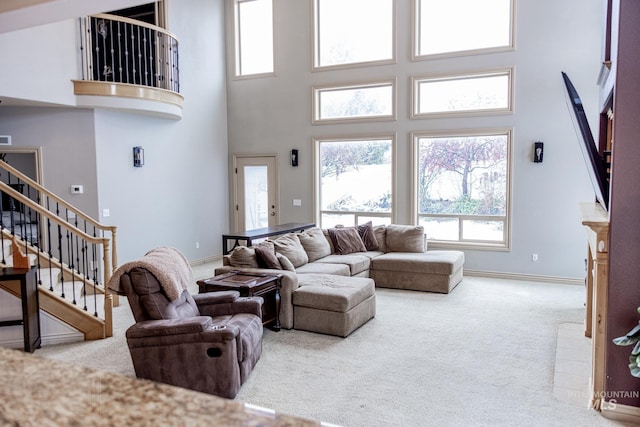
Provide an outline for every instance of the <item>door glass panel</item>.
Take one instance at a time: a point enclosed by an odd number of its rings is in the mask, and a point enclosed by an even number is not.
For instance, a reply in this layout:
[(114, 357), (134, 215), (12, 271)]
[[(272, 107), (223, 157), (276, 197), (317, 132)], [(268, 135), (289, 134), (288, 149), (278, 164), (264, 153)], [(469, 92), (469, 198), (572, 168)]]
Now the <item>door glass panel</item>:
[(264, 165), (258, 166), (244, 166), (244, 172), (245, 184), (244, 188), (245, 200), (245, 230), (269, 227), (268, 220), (268, 167)]

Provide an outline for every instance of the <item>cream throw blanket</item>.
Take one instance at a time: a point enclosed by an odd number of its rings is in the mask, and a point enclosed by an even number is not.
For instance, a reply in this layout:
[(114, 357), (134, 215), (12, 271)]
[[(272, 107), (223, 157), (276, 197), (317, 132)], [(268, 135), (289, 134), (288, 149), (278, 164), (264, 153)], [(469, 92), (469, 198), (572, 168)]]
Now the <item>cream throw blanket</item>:
[(193, 280), (193, 273), (188, 261), (184, 255), (177, 249), (172, 247), (159, 247), (149, 251), (142, 258), (124, 264), (117, 268), (108, 283), (108, 288), (118, 294), (124, 294), (124, 292), (120, 287), (120, 279), (122, 275), (127, 273), (135, 268), (142, 268), (146, 269), (156, 277), (167, 296), (172, 301), (178, 299)]

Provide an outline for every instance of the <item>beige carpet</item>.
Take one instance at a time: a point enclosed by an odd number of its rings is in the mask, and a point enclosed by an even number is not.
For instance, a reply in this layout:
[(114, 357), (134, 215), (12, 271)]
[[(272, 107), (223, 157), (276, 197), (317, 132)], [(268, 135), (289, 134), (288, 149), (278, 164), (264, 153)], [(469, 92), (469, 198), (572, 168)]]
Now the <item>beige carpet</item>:
[[(584, 314), (584, 290), (582, 286), (560, 285), (468, 277), (450, 295), (395, 290), (377, 289), (377, 316), (346, 339), (293, 330), (265, 331), (263, 355), (236, 399), (293, 415), (349, 426), (605, 426), (620, 425), (587, 408), (587, 402), (571, 404), (554, 397), (553, 389), (556, 343), (559, 325), (569, 323), (582, 323)], [(114, 312), (114, 337), (106, 340), (46, 347), (36, 351), (38, 355), (101, 368), (128, 375), (134, 375), (123, 333), (133, 320), (126, 302)]]

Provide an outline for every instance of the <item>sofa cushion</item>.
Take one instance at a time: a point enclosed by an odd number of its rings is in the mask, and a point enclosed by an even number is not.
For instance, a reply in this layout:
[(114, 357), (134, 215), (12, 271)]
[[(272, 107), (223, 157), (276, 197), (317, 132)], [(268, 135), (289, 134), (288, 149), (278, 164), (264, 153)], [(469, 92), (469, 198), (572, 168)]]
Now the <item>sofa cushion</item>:
[(449, 275), (457, 271), (464, 266), (464, 253), (460, 251), (440, 250), (433, 250), (422, 253), (408, 253), (390, 252), (373, 259), (371, 269), (374, 270), (399, 271), (426, 274), (438, 274)]
[(282, 269), (282, 270), (286, 270), (294, 272), (296, 271), (295, 268), (289, 259), (285, 256), (281, 254), (277, 253), (276, 255)]
[(288, 233), (274, 240), (273, 241), (276, 252), (281, 254), (288, 258), (296, 269), (308, 262), (308, 257), (297, 235), (293, 233)]
[(400, 252), (421, 253), (426, 250), (424, 230), (423, 226), (415, 226), (390, 224), (386, 226), (386, 252)]
[(251, 247), (242, 246), (238, 246), (233, 250), (228, 259), (230, 265), (234, 267), (242, 267), (259, 268), (255, 252), (255, 248)]
[(273, 243), (270, 241), (266, 241), (261, 243), (255, 247), (256, 260), (261, 268), (282, 269), (280, 262), (277, 257)]
[(346, 312), (369, 298), (375, 294), (375, 285), (373, 280), (368, 278), (350, 277), (346, 277), (322, 274), (305, 274), (299, 276), (299, 288), (293, 292), (292, 299), (294, 306), (301, 306), (337, 312)]
[(304, 231), (305, 232), (298, 233), (298, 237), (308, 257), (308, 262), (312, 262), (318, 259), (331, 254), (331, 248), (327, 239), (321, 229), (313, 227)]
[(357, 230), (364, 244), (367, 251), (378, 251), (379, 247), (373, 228), (371, 220), (365, 223), (357, 226)]
[(344, 255), (356, 252), (366, 252), (366, 248), (360, 236), (355, 228), (351, 227), (346, 227), (342, 228), (334, 228), (328, 229), (328, 232), (333, 244), (334, 249), (336, 254)]
[(378, 250), (382, 252), (387, 252), (386, 241), (386, 226), (384, 225), (377, 225), (373, 227), (374, 234), (376, 238), (378, 245)]
[(351, 276), (349, 266), (345, 264), (335, 263), (322, 263), (317, 261), (315, 262), (306, 264), (296, 269), (296, 273), (303, 274), (315, 273), (322, 274), (330, 274), (342, 276)]
[(349, 275), (354, 276), (369, 269), (371, 261), (369, 257), (365, 251), (364, 253), (355, 253), (344, 255), (330, 255), (316, 261), (315, 264), (322, 264), (326, 263), (335, 264), (343, 264), (348, 266), (349, 270)]

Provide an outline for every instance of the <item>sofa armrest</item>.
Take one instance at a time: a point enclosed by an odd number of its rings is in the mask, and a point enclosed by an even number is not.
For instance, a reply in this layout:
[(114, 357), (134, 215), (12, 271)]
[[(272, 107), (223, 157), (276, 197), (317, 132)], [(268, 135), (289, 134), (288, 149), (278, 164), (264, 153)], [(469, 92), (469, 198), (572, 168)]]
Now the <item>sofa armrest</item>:
[(225, 304), (233, 303), (237, 299), (240, 297), (240, 293), (237, 291), (231, 290), (229, 291), (223, 291), (209, 292), (197, 294), (192, 295), (198, 306), (202, 305)]
[(165, 336), (200, 333), (209, 329), (213, 323), (211, 317), (203, 316), (196, 316), (196, 317), (181, 319), (169, 319), (141, 321), (131, 326), (126, 332), (126, 337), (131, 339), (158, 336)]

